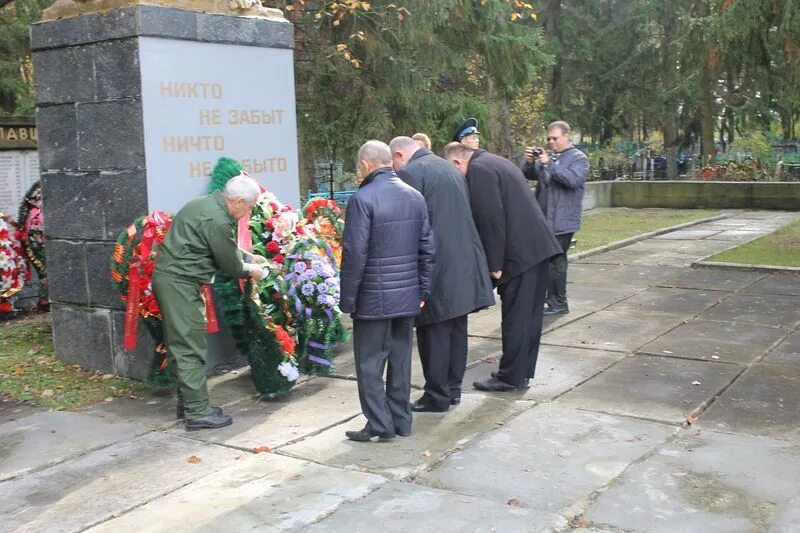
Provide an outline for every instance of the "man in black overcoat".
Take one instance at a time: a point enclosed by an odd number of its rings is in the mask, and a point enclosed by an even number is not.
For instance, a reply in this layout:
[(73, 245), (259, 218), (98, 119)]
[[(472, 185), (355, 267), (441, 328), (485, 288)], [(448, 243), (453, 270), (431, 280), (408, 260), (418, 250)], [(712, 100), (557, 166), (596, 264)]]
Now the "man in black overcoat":
[(460, 403), (462, 382), (466, 367), (468, 346), (467, 327), (467, 314), (494, 304), (494, 296), (484, 251), (471, 214), (469, 191), (465, 178), (455, 166), (418, 145), (411, 137), (396, 137), (390, 144), (394, 167), (400, 179), (420, 192), (426, 200), (429, 220), (436, 240), (435, 264), (430, 293), (422, 312), (416, 319), (417, 340), (425, 379), (424, 394), (412, 404), (411, 409), (417, 412), (443, 412)]
[(473, 217), (485, 251), (490, 275), (496, 284), (501, 299), (503, 355), (497, 372), (488, 379), (474, 382), (475, 389), (491, 391), (510, 391), (525, 386), (534, 375), (542, 328), (544, 299), (548, 280), (548, 269), (550, 258), (562, 252), (561, 248), (552, 231), (521, 170), (510, 161), (481, 149), (473, 150), (460, 143), (451, 143), (445, 148), (444, 157), (453, 163), (465, 175), (470, 192)]

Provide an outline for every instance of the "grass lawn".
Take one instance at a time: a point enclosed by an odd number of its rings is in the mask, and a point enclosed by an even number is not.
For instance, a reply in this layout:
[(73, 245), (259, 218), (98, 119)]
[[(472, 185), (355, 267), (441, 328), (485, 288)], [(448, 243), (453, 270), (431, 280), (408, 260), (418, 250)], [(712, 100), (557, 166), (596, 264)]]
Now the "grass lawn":
[(719, 210), (706, 210), (688, 209), (684, 210), (662, 209), (651, 209), (610, 208), (594, 210), (584, 214), (582, 227), (575, 237), (578, 245), (570, 250), (570, 254), (586, 251), (600, 246), (659, 229), (718, 215)]
[(134, 395), (148, 389), (145, 384), (134, 380), (122, 378), (85, 369), (79, 365), (67, 365), (57, 360), (54, 355), (52, 329), (49, 314), (39, 314), (0, 323), (0, 395), (4, 401), (25, 401), (38, 406), (55, 409), (70, 409), (124, 395)]
[(709, 261), (764, 265), (800, 267), (800, 220), (763, 237), (729, 250), (720, 253), (708, 259)]

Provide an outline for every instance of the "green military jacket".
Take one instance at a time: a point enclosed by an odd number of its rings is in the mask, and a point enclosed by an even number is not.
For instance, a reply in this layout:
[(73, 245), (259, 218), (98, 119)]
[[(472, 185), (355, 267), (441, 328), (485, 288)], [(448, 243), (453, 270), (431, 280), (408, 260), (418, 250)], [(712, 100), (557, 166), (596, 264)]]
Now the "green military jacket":
[(154, 268), (155, 272), (174, 276), (202, 284), (211, 284), (217, 271), (236, 278), (246, 276), (242, 252), (237, 246), (236, 235), (236, 221), (229, 213), (225, 199), (220, 191), (208, 195), (191, 200), (174, 216), (164, 242), (159, 246)]

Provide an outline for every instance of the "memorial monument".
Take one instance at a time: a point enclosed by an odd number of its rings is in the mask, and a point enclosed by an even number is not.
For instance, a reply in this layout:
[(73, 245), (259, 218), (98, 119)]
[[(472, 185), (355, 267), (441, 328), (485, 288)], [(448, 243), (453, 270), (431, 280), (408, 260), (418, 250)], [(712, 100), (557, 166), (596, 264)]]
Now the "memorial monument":
[[(293, 27), (278, 10), (264, 8), (255, 0), (150, 1), (119, 0), (58, 0), (31, 29), (36, 94), (40, 162), (55, 349), (61, 360), (127, 376), (141, 377), (146, 374), (153, 345), (143, 327), (136, 352), (122, 351), (124, 309), (109, 280), (109, 264), (115, 238), (136, 218), (156, 209), (175, 212), (190, 199), (205, 193), (213, 163), (222, 155), (240, 160), (255, 178), (288, 204), (299, 205), (299, 190), (293, 68)], [(219, 363), (234, 351), (228, 340), (210, 339), (209, 364)]]

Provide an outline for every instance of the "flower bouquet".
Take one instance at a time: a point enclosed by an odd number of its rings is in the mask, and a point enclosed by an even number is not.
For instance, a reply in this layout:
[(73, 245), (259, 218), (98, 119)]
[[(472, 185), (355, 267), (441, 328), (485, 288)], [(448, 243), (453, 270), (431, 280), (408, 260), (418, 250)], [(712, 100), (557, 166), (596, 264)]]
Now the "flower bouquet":
[(20, 234), (13, 221), (9, 216), (0, 213), (0, 319), (13, 317), (13, 307), (10, 298), (23, 289), (25, 283), (31, 278), (20, 240)]
[(297, 240), (292, 252), (286, 257), (283, 269), (283, 277), (286, 283), (285, 293), (289, 301), (289, 309), (297, 331), (299, 362), (304, 373), (323, 375), (330, 373), (332, 369), (332, 344), (338, 340), (341, 335), (340, 312), (338, 306), (340, 295), (340, 282), (334, 256), (330, 247), (311, 234)]

